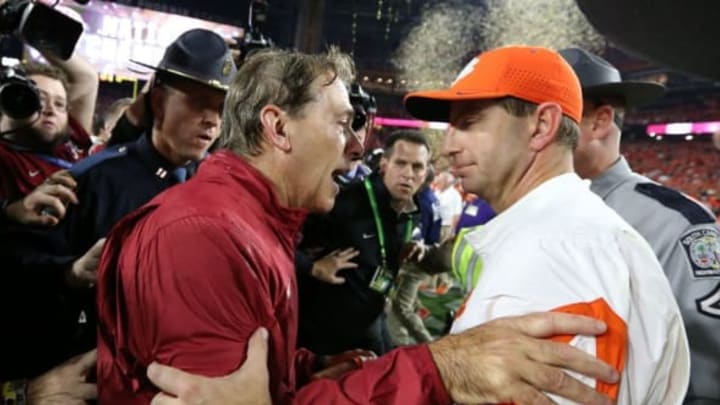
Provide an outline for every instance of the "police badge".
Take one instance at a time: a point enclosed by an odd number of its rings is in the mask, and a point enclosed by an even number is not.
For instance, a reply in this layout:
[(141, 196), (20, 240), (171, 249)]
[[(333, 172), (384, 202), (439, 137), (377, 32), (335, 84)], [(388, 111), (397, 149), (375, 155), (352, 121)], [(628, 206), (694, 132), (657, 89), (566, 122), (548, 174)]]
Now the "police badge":
[(716, 229), (697, 229), (689, 232), (682, 236), (680, 241), (686, 253), (692, 269), (693, 277), (698, 278), (709, 278), (720, 277), (720, 235)]

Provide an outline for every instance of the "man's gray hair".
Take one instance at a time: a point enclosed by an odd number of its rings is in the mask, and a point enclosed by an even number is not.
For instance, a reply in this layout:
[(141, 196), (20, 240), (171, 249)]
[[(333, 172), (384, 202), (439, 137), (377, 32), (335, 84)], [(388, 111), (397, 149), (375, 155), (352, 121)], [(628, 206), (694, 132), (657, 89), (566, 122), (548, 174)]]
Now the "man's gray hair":
[(275, 49), (260, 51), (251, 55), (240, 68), (227, 93), (223, 115), (222, 128), (218, 143), (219, 148), (226, 148), (246, 157), (261, 154), (263, 137), (260, 113), (265, 106), (272, 104), (277, 106), (293, 117), (302, 116), (306, 105), (316, 99), (319, 88), (316, 84), (320, 78), (320, 86), (327, 86), (340, 79), (347, 87), (354, 79), (354, 65), (350, 57), (332, 46), (325, 54), (307, 54), (299, 52)]

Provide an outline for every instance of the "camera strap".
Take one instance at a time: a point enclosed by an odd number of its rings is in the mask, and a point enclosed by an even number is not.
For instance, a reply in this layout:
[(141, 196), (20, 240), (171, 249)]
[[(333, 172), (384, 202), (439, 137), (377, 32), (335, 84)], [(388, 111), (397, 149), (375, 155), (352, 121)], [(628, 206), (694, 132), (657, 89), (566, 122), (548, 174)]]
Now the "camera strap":
[(63, 169), (70, 169), (74, 163), (61, 158), (42, 153), (33, 153), (31, 149), (17, 144), (8, 140), (3, 139), (4, 143), (14, 150), (22, 152), (31, 152), (33, 156), (34, 156), (44, 161)]
[(49, 163), (59, 167), (63, 169), (69, 169), (73, 167), (73, 163), (63, 159), (48, 155), (44, 154), (35, 153), (34, 156)]

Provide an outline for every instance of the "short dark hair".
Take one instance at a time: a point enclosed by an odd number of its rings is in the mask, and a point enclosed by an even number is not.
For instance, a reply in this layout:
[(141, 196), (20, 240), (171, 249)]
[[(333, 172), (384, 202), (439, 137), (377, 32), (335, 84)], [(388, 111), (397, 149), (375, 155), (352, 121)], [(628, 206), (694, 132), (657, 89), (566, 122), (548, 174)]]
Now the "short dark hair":
[(260, 120), (260, 112), (267, 104), (274, 104), (286, 111), (290, 116), (299, 117), (304, 113), (304, 107), (317, 98), (318, 90), (315, 85), (317, 78), (326, 77), (321, 86), (328, 86), (339, 80), (348, 86), (353, 79), (355, 74), (353, 61), (348, 55), (340, 52), (337, 48), (331, 47), (328, 52), (321, 54), (309, 54), (293, 51), (275, 49), (258, 51), (249, 56), (240, 68), (229, 88), (225, 101), (221, 133), (218, 141), (221, 148), (227, 148), (241, 155), (248, 156), (256, 155), (261, 152), (262, 138), (262, 128)]
[(389, 135), (385, 142), (383, 156), (389, 159), (392, 155), (395, 144), (399, 141), (404, 141), (425, 146), (428, 151), (428, 155), (430, 155), (431, 149), (430, 144), (425, 134), (418, 130), (403, 129), (394, 131)]
[[(577, 123), (563, 113), (557, 133), (556, 142), (568, 146), (572, 151), (577, 147), (579, 135), (579, 127)], [(537, 108), (537, 104), (513, 97), (506, 97), (498, 100), (498, 104), (506, 111), (510, 114), (516, 117), (526, 117), (534, 113)]]
[(34, 75), (46, 76), (52, 79), (60, 81), (67, 94), (69, 89), (69, 83), (68, 78), (64, 71), (54, 66), (50, 65), (33, 62), (25, 62), (20, 65), (21, 72), (27, 77)]

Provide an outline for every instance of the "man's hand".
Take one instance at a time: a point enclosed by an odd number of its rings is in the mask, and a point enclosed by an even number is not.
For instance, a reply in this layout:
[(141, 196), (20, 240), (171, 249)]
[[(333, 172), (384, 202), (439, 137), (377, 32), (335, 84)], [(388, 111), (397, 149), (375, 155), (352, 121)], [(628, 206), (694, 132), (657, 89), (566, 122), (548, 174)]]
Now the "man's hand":
[(611, 404), (610, 399), (566, 374), (562, 369), (567, 369), (613, 384), (619, 380), (618, 372), (608, 365), (588, 354), (567, 344), (542, 339), (556, 335), (577, 334), (592, 336), (604, 333), (607, 327), (601, 322), (585, 317), (559, 313), (540, 313), (523, 316), (497, 319), (456, 335), (449, 335), (430, 344), (429, 348), (448, 392), (454, 401), (460, 403), (488, 403), (549, 404), (554, 403), (542, 392), (549, 392), (579, 403), (588, 404)]
[(76, 260), (73, 263), (67, 274), (67, 281), (70, 286), (80, 288), (93, 287), (97, 280), (97, 268), (106, 238), (101, 238), (81, 257)]
[(153, 363), (148, 367), (147, 376), (154, 384), (164, 392), (156, 395), (150, 405), (185, 405), (214, 404), (237, 405), (271, 405), (271, 400), (269, 390), (269, 376), (267, 366), (267, 331), (261, 327), (249, 339), (246, 361), (240, 369), (226, 377), (210, 378), (199, 376), (195, 376), (174, 368)]
[(29, 405), (86, 405), (86, 400), (93, 400), (97, 398), (97, 389), (95, 384), (85, 382), (87, 377), (95, 367), (97, 358), (97, 351), (93, 350), (84, 354), (77, 356), (58, 366), (28, 383), (27, 394), (27, 401)]
[(77, 186), (77, 184), (68, 171), (63, 170), (55, 173), (49, 177), (40, 185), (22, 199), (15, 202), (7, 206), (5, 213), (6, 217), (16, 222), (28, 225), (39, 225), (54, 226), (66, 215), (66, 206), (70, 203), (77, 204), (78, 200), (74, 191)]
[(357, 263), (352, 262), (351, 259), (355, 258), (360, 252), (354, 248), (347, 248), (343, 250), (335, 250), (322, 258), (314, 262), (313, 267), (310, 274), (317, 279), (332, 284), (342, 284), (345, 282), (345, 278), (337, 276), (337, 274), (340, 270), (354, 268), (358, 267)]
[(421, 242), (417, 241), (408, 241), (401, 247), (399, 255), (399, 263), (404, 264), (410, 262), (418, 262), (422, 261), (428, 251), (428, 246)]

